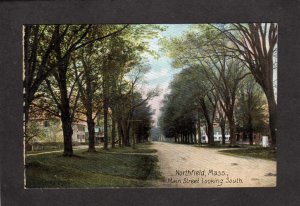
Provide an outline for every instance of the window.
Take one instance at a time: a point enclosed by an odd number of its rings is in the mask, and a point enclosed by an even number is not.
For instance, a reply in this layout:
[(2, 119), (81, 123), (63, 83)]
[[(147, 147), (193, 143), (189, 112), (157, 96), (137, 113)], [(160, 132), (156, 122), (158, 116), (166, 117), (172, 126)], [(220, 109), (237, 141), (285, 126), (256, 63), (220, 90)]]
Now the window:
[(49, 127), (49, 121), (45, 120), (44, 123), (44, 127)]
[(84, 131), (84, 125), (77, 125), (78, 131)]
[(77, 141), (81, 142), (85, 140), (85, 135), (79, 134), (77, 136)]

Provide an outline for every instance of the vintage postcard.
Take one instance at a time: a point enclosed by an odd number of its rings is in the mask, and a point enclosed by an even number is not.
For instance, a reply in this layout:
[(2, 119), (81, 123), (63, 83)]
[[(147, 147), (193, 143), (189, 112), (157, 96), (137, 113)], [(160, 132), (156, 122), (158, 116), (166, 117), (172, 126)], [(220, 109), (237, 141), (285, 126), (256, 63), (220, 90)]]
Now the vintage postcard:
[(277, 87), (277, 59), (278, 23), (260, 23), (180, 24), (109, 24), (57, 25), (27, 24), (23, 25), (24, 145), (24, 188), (110, 188), (133, 187), (170, 188), (217, 188), (240, 187), (276, 187)]

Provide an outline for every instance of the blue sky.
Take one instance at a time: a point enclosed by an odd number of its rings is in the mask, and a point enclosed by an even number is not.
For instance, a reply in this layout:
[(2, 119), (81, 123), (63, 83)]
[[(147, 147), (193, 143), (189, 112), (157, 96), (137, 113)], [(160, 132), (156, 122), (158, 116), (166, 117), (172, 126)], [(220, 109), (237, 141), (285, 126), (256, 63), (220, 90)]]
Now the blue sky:
[(161, 92), (159, 96), (149, 101), (149, 105), (155, 110), (155, 115), (152, 117), (156, 124), (158, 118), (161, 112), (159, 111), (164, 94), (166, 94), (168, 90), (168, 86), (173, 78), (174, 74), (178, 73), (181, 70), (172, 68), (171, 63), (171, 59), (167, 57), (161, 52), (160, 53), (159, 39), (165, 37), (169, 38), (181, 35), (192, 25), (188, 24), (164, 24), (166, 30), (160, 33), (160, 37), (150, 40), (150, 49), (155, 51), (159, 53), (160, 57), (157, 59), (149, 55), (146, 55), (147, 61), (151, 68), (149, 72), (145, 76), (145, 80), (149, 83), (145, 86), (149, 89), (159, 86)]

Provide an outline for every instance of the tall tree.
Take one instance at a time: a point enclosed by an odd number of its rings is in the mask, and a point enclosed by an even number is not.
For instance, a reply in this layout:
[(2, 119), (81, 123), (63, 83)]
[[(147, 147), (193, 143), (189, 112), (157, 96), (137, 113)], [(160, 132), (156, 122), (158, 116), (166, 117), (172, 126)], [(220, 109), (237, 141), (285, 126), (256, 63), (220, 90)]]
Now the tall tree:
[(264, 133), (266, 122), (267, 117), (265, 109), (265, 105), (267, 104), (265, 97), (263, 96), (263, 92), (259, 86), (254, 80), (252, 76), (249, 76), (243, 80), (238, 90), (238, 96), (237, 107), (235, 117), (236, 115), (238, 125), (241, 131), (246, 132), (251, 146), (253, 143), (253, 132), (262, 132)]
[[(80, 97), (82, 104), (84, 108), (84, 113), (86, 117), (86, 120), (88, 128), (89, 147), (88, 150), (90, 152), (95, 152), (95, 120), (100, 112), (100, 107), (102, 103), (101, 99), (102, 91), (99, 86), (101, 82), (100, 74), (100, 70), (97, 66), (97, 58), (96, 58), (93, 50), (94, 46), (90, 46), (82, 50), (79, 55), (72, 59), (79, 91), (80, 93)], [(82, 78), (79, 77), (82, 76)]]
[(204, 74), (206, 78), (214, 87), (217, 91), (218, 95), (221, 100), (219, 102), (228, 120), (230, 131), (231, 146), (236, 144), (234, 114), (234, 108), (237, 90), (239, 82), (248, 74), (245, 70), (243, 65), (240, 60), (238, 60), (227, 54), (225, 48), (229, 41), (223, 36), (216, 37), (216, 31), (211, 31), (206, 24), (205, 26), (196, 27), (195, 31), (189, 32), (180, 38), (175, 38), (164, 43), (166, 50), (173, 60), (174, 67), (191, 66), (197, 67)]
[(225, 34), (232, 42), (232, 46), (228, 46), (227, 50), (235, 52), (239, 54), (237, 57), (246, 63), (247, 66), (253, 75), (255, 79), (262, 88), (266, 96), (268, 102), (269, 118), (270, 135), (272, 140), (272, 145), (276, 147), (276, 132), (277, 128), (276, 124), (277, 114), (277, 104), (275, 95), (274, 90), (274, 81), (273, 77), (274, 71), (274, 58), (276, 58), (277, 43), (278, 37), (278, 24), (274, 23), (249, 23), (247, 24), (230, 24), (226, 27), (222, 26), (223, 27), (214, 26), (214, 28), (217, 28), (220, 32)]
[(103, 83), (102, 81), (104, 104), (103, 102), (104, 120), (104, 135), (105, 139), (104, 143), (105, 149), (108, 145), (107, 130), (108, 115), (110, 110), (111, 114), (112, 126), (112, 146), (114, 148), (116, 132), (116, 124), (118, 121), (119, 132), (117, 133), (123, 137), (123, 144), (129, 145), (128, 139), (129, 135), (128, 132), (131, 124), (129, 119), (135, 107), (131, 105), (133, 94), (136, 89), (137, 83), (142, 76), (136, 76), (132, 82), (130, 79), (130, 73), (137, 71), (142, 75), (143, 73), (141, 69), (143, 67), (142, 62), (143, 61), (142, 54), (146, 52), (153, 55), (154, 53), (149, 48), (148, 40), (158, 35), (158, 33), (163, 28), (153, 25), (131, 25), (126, 31), (122, 32), (122, 35), (110, 39), (105, 47), (107, 54), (103, 60), (102, 71)]
[(47, 77), (53, 69), (47, 65), (51, 54), (53, 52), (54, 46), (58, 37), (54, 32), (54, 27), (46, 25), (26, 25), (22, 28), (24, 28), (24, 76), (23, 80), (24, 94), (24, 131), (25, 139), (27, 139), (27, 124), (29, 120), (29, 113), (31, 104), (36, 97), (37, 99), (36, 93), (39, 87), (42, 83)]
[(201, 133), (200, 128), (201, 120), (200, 113), (205, 121), (207, 135), (209, 144), (214, 145), (214, 130), (213, 126), (216, 110), (216, 104), (218, 100), (216, 96), (214, 87), (206, 78), (204, 73), (196, 67), (190, 67), (182, 70), (170, 84), (170, 94), (165, 97), (164, 106), (162, 109), (162, 115), (160, 123), (167, 136), (175, 137), (177, 142), (176, 132), (185, 137), (187, 135), (194, 136), (194, 140), (191, 142), (195, 142), (196, 130), (196, 121), (197, 119), (198, 131), (198, 136), (200, 139)]
[[(59, 98), (55, 101), (60, 111), (64, 137), (64, 156), (73, 156), (72, 141), (72, 133), (73, 135), (72, 124), (75, 110), (77, 105), (77, 101), (79, 97), (79, 92), (76, 96), (72, 111), (71, 112), (70, 98), (72, 90), (68, 91), (68, 86), (69, 80), (67, 75), (70, 70), (70, 60), (72, 56), (75, 51), (84, 47), (90, 44), (118, 34), (128, 26), (124, 26), (118, 29), (113, 32), (108, 32), (105, 34), (97, 32), (99, 28), (91, 30), (92, 25), (57, 25), (54, 31), (59, 38), (58, 38), (54, 48), (53, 66), (57, 68), (51, 73), (55, 79), (59, 89)], [(51, 87), (51, 82), (47, 79), (47, 83), (50, 93), (52, 94), (54, 93)], [(86, 38), (90, 31), (94, 33), (96, 37), (90, 38)], [(57, 98), (53, 94), (53, 99)]]
[(222, 140), (222, 144), (225, 144), (226, 138), (226, 133), (225, 135), (226, 127), (226, 116), (222, 108), (221, 107), (221, 102), (218, 102), (217, 109), (218, 114), (218, 118), (217, 120), (219, 123), (220, 129), (221, 127)]
[(137, 143), (148, 141), (148, 139), (150, 135), (150, 131), (152, 127), (152, 117), (153, 113), (150, 106), (146, 104), (148, 103), (146, 102), (144, 102), (141, 106), (136, 109), (133, 115), (133, 120), (138, 120), (135, 124), (135, 129), (134, 127), (133, 131), (135, 134)]

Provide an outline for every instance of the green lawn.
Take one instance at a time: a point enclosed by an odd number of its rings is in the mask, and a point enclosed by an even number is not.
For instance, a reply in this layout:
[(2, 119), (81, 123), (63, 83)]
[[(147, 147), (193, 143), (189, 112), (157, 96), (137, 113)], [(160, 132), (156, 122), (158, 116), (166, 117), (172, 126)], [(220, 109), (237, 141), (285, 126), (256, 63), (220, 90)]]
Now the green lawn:
[[(146, 143), (138, 144), (136, 148), (134, 149), (131, 147), (123, 147), (121, 148), (117, 147), (109, 150), (109, 152), (127, 153), (156, 153), (157, 151), (157, 150), (149, 148), (149, 146), (152, 144), (149, 142)], [(103, 150), (104, 149), (99, 150), (102, 152)]]
[(25, 151), (26, 154), (32, 154), (51, 151), (56, 151), (63, 150), (63, 143), (59, 142), (55, 143), (44, 142), (46, 143), (41, 143), (37, 144), (39, 145), (37, 149), (37, 146), (34, 146), (34, 150), (30, 151)]
[(223, 144), (219, 142), (215, 142), (215, 144), (214, 145), (210, 145), (207, 143), (198, 144), (194, 144), (193, 146), (203, 148), (210, 148), (214, 149), (227, 148), (256, 148), (260, 146), (254, 145), (238, 144), (232, 147), (229, 143)]
[(75, 157), (64, 157), (61, 153), (46, 154), (26, 157), (26, 188), (85, 188), (108, 187), (152, 187), (153, 181), (161, 178), (157, 164), (158, 161), (157, 156), (146, 154), (129, 154), (131, 153), (142, 153), (142, 149), (146, 153), (155, 152), (148, 148), (150, 144), (144, 144), (142, 145), (137, 145), (136, 152), (130, 148), (125, 149), (121, 148), (111, 149), (106, 151), (102, 150), (99, 152), (93, 153), (89, 153), (84, 150), (80, 150), (74, 151)]
[(238, 149), (226, 150), (220, 150), (219, 152), (223, 154), (235, 156), (242, 156), (258, 158), (263, 159), (271, 160), (276, 161), (276, 151), (272, 149), (268, 148), (256, 147), (251, 147), (247, 148)]
[(219, 143), (215, 143), (215, 145), (213, 145), (213, 146), (206, 143), (205, 144), (201, 143), (203, 144), (195, 144), (193, 145), (194, 147), (207, 148), (217, 149), (222, 148), (228, 148), (229, 146), (230, 145), (226, 143), (225, 145)]

